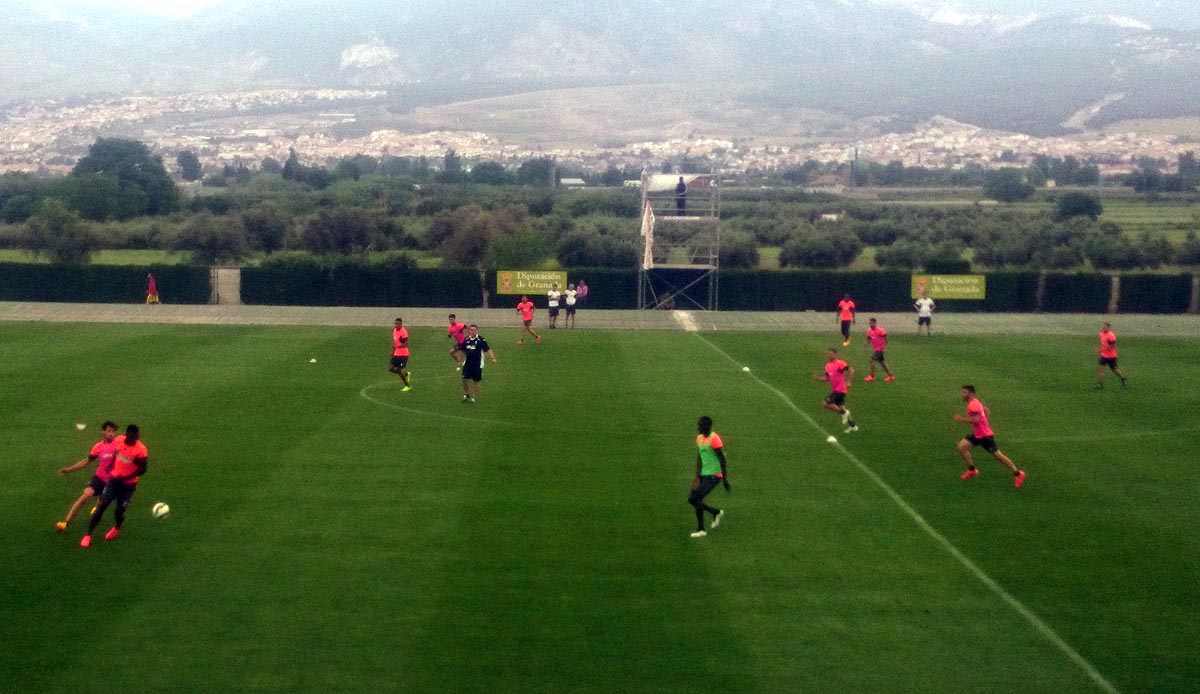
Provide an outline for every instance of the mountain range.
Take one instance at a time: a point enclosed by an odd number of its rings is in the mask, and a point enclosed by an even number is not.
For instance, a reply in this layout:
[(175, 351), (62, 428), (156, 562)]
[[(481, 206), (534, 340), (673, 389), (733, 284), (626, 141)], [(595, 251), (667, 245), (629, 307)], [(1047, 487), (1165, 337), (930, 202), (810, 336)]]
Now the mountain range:
[[(886, 116), (899, 127), (938, 115), (993, 128), (1044, 135), (1128, 119), (1200, 116), (1200, 16), (1191, 0), (972, 0), (970, 12), (937, 0), (747, 0), (729, 3), (607, 0), (513, 0), (485, 3), (456, 0), (289, 0), (225, 0), (185, 19), (168, 19), (129, 11), (65, 9), (50, 2), (0, 5), (0, 93), (7, 102), (107, 94), (239, 90), (272, 87), (383, 87), (408, 106), (585, 86), (686, 85), (720, 95), (735, 94), (749, 108), (810, 108), (857, 117)], [(1099, 103), (1083, 119), (1071, 115)], [(606, 98), (619, 98), (620, 90), (605, 89)]]

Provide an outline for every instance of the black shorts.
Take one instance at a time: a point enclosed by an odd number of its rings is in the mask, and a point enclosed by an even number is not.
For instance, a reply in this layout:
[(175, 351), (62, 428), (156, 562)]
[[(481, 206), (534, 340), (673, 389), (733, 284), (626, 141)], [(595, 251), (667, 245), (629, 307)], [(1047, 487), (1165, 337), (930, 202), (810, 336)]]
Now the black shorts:
[(482, 366), (480, 365), (473, 366), (465, 364), (463, 365), (461, 375), (463, 380), (471, 380), (475, 382), (480, 382), (482, 379)]
[(107, 482), (94, 475), (93, 475), (89, 483), (85, 488), (90, 488), (95, 496), (99, 497), (102, 493)]
[(530, 327), (532, 323), (532, 319), (523, 319), (523, 325), (526, 327)]
[(132, 484), (115, 480), (110, 480), (104, 488), (102, 496), (111, 501), (115, 501), (120, 504), (128, 504), (136, 490), (136, 483)]
[(848, 336), (851, 328), (852, 321), (846, 320), (841, 320), (841, 331), (843, 335)]
[(688, 502), (694, 504), (702, 500), (714, 489), (720, 484), (721, 478), (715, 475), (702, 475), (698, 486), (689, 492)]
[(918, 326), (924, 325), (928, 326), (931, 325), (931, 316), (919, 316), (918, 319)]
[(556, 305), (548, 308), (548, 312), (550, 317), (557, 317), (559, 314), (559, 309)]
[(964, 438), (974, 446), (979, 446), (989, 453), (993, 454), (997, 452), (998, 448), (993, 436), (981, 437), (977, 437), (972, 434)]
[(397, 368), (405, 368), (409, 357), (407, 356), (393, 356), (391, 359), (391, 363), (392, 367)]
[(831, 404), (839, 406), (844, 406), (845, 398), (846, 393), (836, 392), (832, 392), (825, 398), (825, 402)]
[(570, 316), (575, 315), (576, 311), (576, 307), (573, 305), (568, 305), (565, 310), (566, 310), (566, 315)]
[(1111, 369), (1117, 369), (1117, 357), (1107, 358), (1102, 356), (1097, 363), (1102, 367), (1107, 366)]
[(885, 362), (885, 357), (883, 351), (874, 351), (871, 359), (881, 364)]

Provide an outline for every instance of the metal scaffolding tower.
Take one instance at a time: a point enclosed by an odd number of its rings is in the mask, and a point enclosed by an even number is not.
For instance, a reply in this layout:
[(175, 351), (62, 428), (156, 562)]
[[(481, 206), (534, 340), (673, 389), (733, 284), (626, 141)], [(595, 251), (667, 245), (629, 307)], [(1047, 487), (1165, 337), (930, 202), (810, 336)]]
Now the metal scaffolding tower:
[(639, 275), (638, 306), (644, 309), (682, 308), (708, 310), (717, 310), (719, 306), (720, 198), (719, 180), (715, 174), (644, 174), (642, 178), (642, 255)]

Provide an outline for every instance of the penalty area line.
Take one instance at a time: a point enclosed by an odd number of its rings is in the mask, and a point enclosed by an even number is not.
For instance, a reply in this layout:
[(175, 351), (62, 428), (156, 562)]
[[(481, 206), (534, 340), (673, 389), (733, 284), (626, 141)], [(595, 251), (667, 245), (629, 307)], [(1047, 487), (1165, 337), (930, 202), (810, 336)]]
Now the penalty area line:
[[(1086, 673), (1091, 680), (1102, 690), (1111, 694), (1119, 694), (1119, 690), (1102, 675), (1099, 670), (1068, 643), (1051, 627), (976, 564), (935, 528), (914, 508), (882, 478), (842, 445), (840, 441), (832, 445), (878, 487), (938, 545), (964, 567), (981, 583), (1028, 622), (1037, 631)], [(772, 392), (824, 437), (829, 435), (813, 417), (799, 407), (784, 393), (751, 371), (748, 375), (765, 388)], [(696, 337), (737, 367), (743, 367), (734, 358), (697, 332)]]
[[(512, 423), (483, 417), (470, 417), (437, 412), (419, 408), (409, 407), (377, 399), (371, 396), (370, 392), (378, 388), (398, 384), (400, 381), (389, 381), (365, 386), (360, 390), (359, 396), (374, 404), (403, 412), (477, 424), (489, 424), (499, 426), (516, 426)], [(425, 380), (436, 380), (431, 378)]]

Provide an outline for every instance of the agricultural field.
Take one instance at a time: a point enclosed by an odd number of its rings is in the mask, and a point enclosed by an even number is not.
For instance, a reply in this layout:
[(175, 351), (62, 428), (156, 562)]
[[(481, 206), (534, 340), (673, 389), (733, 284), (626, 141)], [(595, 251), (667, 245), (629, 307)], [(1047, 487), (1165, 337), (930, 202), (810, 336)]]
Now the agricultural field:
[[(486, 366), (480, 402), (464, 404), (443, 328), (413, 327), (412, 391), (386, 371), (390, 324), (379, 328), (1, 323), (0, 405), (16, 447), (5, 457), (0, 520), (0, 678), (14, 691), (274, 691), (1188, 692), (1200, 678), (1199, 478), (1194, 473), (1199, 339), (1123, 335), (1120, 358), (1132, 386), (1124, 391), (1112, 376), (1096, 391), (1092, 324), (1075, 335), (912, 335), (898, 329), (887, 354), (898, 380), (863, 383), (869, 356), (860, 335), (842, 352), (858, 370), (848, 401), (861, 430), (844, 435), (837, 416), (819, 407), (827, 387), (809, 377), (822, 368), (830, 335), (770, 332), (545, 330), (543, 344), (517, 347), (515, 329), (485, 328), (499, 364)], [(120, 537), (105, 543), (111, 509), (89, 549), (80, 548), (81, 520), (59, 535), (53, 527), (88, 480), (86, 470), (64, 478), (55, 472), (84, 456), (108, 418), (139, 424), (151, 458)], [(725, 441), (732, 492), (716, 489), (708, 500), (727, 512), (720, 527), (694, 540), (694, 515), (685, 500), (695, 468), (695, 425), (706, 414)], [(978, 386), (1002, 450), (1029, 473), (1024, 488), (978, 448), (979, 476), (963, 483), (955, 443), (968, 429), (954, 420), (964, 382)], [(158, 500), (172, 505), (169, 518), (150, 517)]]
[(1160, 235), (1177, 244), (1183, 241), (1189, 231), (1200, 234), (1200, 206), (1171, 203), (1152, 203), (1143, 201), (1115, 200), (1105, 200), (1102, 220), (1118, 224), (1127, 235), (1137, 237), (1145, 233)]

